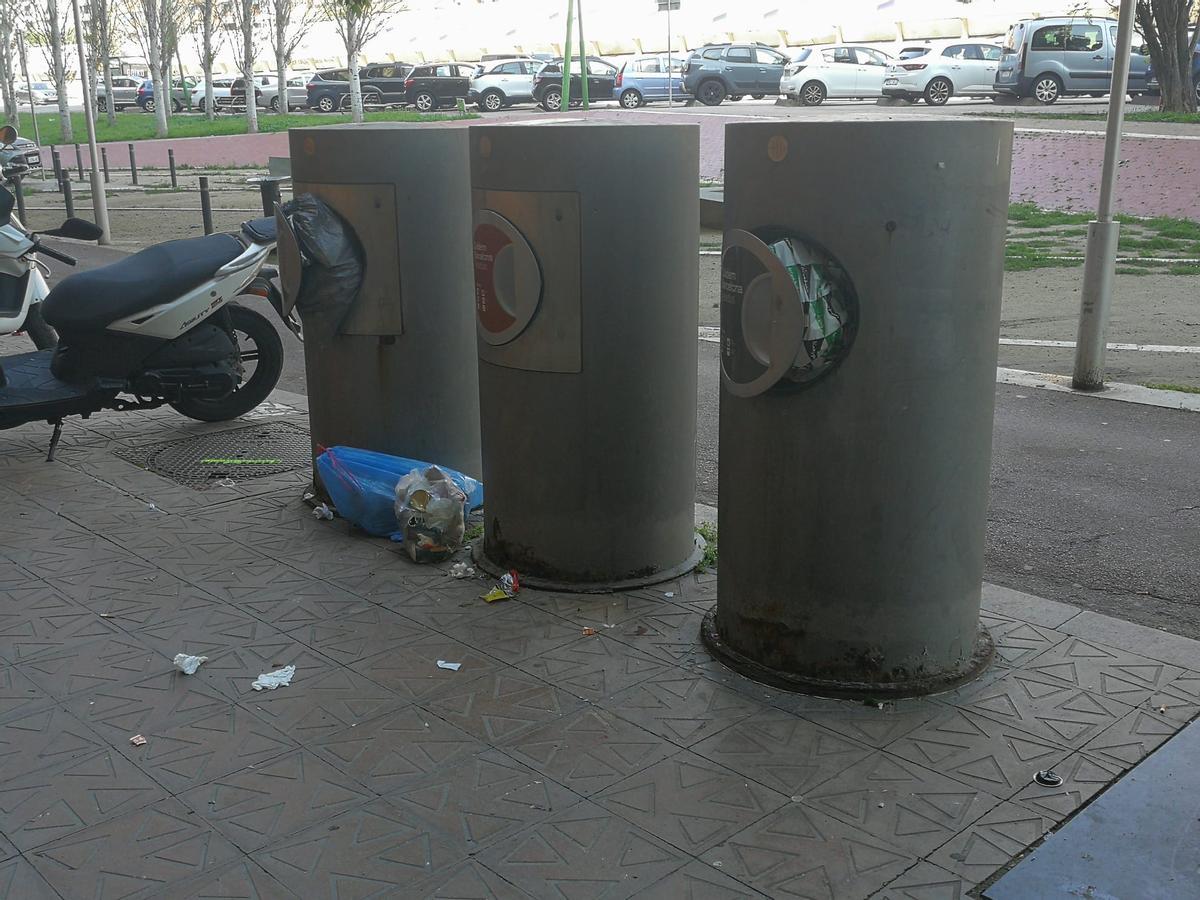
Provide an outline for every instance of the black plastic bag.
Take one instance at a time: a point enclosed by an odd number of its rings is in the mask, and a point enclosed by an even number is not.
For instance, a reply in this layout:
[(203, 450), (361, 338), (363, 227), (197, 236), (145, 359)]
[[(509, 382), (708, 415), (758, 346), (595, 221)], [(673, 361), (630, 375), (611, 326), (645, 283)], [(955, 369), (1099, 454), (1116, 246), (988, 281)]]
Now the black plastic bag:
[(362, 247), (351, 226), (327, 204), (312, 194), (304, 193), (282, 206), (282, 211), (288, 220), (301, 250), (303, 264), (301, 281), (295, 305), (305, 323), (306, 332), (311, 326), (336, 333), (354, 304), (363, 281), (365, 264)]

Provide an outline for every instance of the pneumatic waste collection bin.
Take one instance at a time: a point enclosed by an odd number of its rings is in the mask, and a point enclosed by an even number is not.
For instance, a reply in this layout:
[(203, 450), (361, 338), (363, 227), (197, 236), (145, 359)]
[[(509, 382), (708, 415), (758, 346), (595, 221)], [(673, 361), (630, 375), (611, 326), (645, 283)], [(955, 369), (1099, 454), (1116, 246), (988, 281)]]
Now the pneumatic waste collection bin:
[(726, 128), (725, 227), (722, 266), (718, 602), (701, 629), (706, 644), (720, 659), (750, 676), (782, 687), (828, 695), (906, 696), (946, 689), (978, 673), (991, 659), (993, 645), (979, 621), (1012, 137), (1007, 122), (927, 121), (735, 124)]
[(612, 590), (664, 580), (691, 569), (699, 559), (694, 524), (697, 346), (698, 129), (691, 125), (629, 125), (582, 123), (539, 126), (480, 126), (471, 128), (474, 273), (484, 480), (487, 490), (483, 539), (474, 548), (479, 565), (494, 574), (516, 568), (524, 584), (578, 591)]
[[(288, 206), (293, 222), (303, 215), (312, 235), (280, 227), (280, 262), (285, 294), (299, 295), (297, 306), (303, 323), (310, 424), (314, 447), (343, 445), (432, 462), (478, 477), (480, 470), (477, 362), (472, 296), (469, 166), (467, 129), (383, 124), (291, 129), (290, 142), (295, 201)], [(333, 245), (335, 254), (320, 253)]]

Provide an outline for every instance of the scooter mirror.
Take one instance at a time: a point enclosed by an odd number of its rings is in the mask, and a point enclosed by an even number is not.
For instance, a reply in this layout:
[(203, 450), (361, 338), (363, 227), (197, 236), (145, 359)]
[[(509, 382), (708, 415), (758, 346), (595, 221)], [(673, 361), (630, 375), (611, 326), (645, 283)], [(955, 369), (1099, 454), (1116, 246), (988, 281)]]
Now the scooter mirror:
[(6, 125), (0, 128), (0, 145), (11, 145), (18, 139), (19, 135), (17, 129), (11, 125)]
[(42, 232), (44, 235), (60, 237), (84, 241), (96, 241), (103, 235), (102, 229), (94, 223), (78, 218), (71, 217), (67, 219), (59, 228)]

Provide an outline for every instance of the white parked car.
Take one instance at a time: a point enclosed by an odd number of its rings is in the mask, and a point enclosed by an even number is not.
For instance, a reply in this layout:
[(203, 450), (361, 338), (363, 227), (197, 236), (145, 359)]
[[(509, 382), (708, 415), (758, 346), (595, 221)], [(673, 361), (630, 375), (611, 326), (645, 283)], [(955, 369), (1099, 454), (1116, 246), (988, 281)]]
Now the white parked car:
[(897, 61), (888, 68), (883, 86), (884, 96), (903, 98), (915, 102), (923, 98), (929, 105), (943, 105), (953, 96), (989, 97), (995, 95), (994, 83), (1002, 52), (1001, 46), (982, 42), (957, 42), (931, 51), (925, 55)]
[[(214, 105), (218, 108), (232, 105), (231, 87), (236, 77), (231, 76), (215, 76), (212, 81)], [(206, 96), (205, 86), (202, 81), (193, 88), (191, 97), (192, 107), (202, 113), (205, 112)]]
[(827, 99), (873, 99), (881, 97), (884, 78), (892, 59), (878, 49), (855, 45), (836, 45), (822, 48), (813, 47), (802, 49), (786, 68), (780, 83), (780, 93), (809, 106), (819, 105)]
[(545, 62), (528, 57), (504, 59), (482, 63), (475, 68), (469, 84), (467, 99), (484, 111), (494, 112), (512, 104), (532, 101), (534, 75), (542, 68)]

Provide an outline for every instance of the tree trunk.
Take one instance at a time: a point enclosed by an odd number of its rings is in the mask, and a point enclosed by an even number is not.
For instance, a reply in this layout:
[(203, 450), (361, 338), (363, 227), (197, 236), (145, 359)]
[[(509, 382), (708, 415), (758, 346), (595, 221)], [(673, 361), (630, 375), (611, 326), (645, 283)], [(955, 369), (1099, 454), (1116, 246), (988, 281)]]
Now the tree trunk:
[(6, 124), (16, 125), (18, 121), (18, 107), (14, 90), (15, 70), (11, 42), (13, 23), (10, 3), (0, 10), (0, 95), (4, 108), (4, 120)]
[(276, 2), (274, 6), (275, 18), (275, 41), (276, 71), (278, 90), (278, 112), (282, 115), (287, 115), (290, 107), (290, 100), (286, 77), (286, 68), (289, 61), (286, 54), (286, 27), (287, 23), (284, 15), (285, 9), (281, 2)]
[(1189, 24), (1194, 0), (1138, 0), (1135, 6), (1135, 21), (1145, 40), (1160, 90), (1160, 110), (1170, 112), (1195, 112), (1197, 108), (1197, 90), (1193, 82), (1191, 62), (1192, 52), (1196, 45), (1195, 36), (1200, 34), (1200, 26), (1193, 35)]
[(254, 55), (253, 36), (253, 0), (241, 0), (242, 21), (241, 22), (243, 43), (242, 66), (242, 74), (245, 86), (247, 132), (252, 134), (258, 132), (258, 125), (256, 95), (256, 86), (253, 76)]
[(163, 90), (161, 57), (162, 37), (162, 24), (159, 18), (157, 0), (142, 4), (147, 14), (146, 30), (150, 70), (154, 93), (155, 105), (156, 137), (163, 138), (168, 137), (169, 127), (166, 112), (166, 105), (162, 100), (166, 95)]
[(96, 0), (93, 6), (94, 15), (98, 16), (98, 46), (97, 50), (98, 60), (106, 91), (106, 119), (109, 127), (116, 127), (116, 111), (111, 98), (114, 98), (110, 60), (112, 53), (112, 41), (109, 0)]
[(352, 118), (353, 123), (363, 123), (365, 119), (358, 62), (359, 42), (358, 23), (352, 18), (348, 17), (346, 24), (346, 43), (348, 76), (349, 80)]
[(214, 95), (212, 82), (213, 74), (213, 63), (215, 55), (213, 47), (213, 30), (214, 0), (204, 0), (202, 28), (202, 64), (205, 94), (204, 101), (206, 120), (213, 121), (215, 116), (214, 107)]
[(74, 138), (66, 87), (66, 74), (63, 49), (63, 35), (57, 0), (48, 0), (47, 7), (50, 29), (51, 53), (53, 75), (58, 96), (60, 119), (61, 144), (73, 143)]

